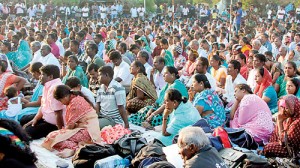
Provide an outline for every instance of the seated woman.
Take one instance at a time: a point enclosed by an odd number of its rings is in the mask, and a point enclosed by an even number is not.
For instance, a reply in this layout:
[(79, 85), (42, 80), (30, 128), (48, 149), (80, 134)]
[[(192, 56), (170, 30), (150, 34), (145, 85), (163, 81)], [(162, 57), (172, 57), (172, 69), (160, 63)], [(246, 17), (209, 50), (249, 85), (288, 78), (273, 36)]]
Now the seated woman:
[(51, 151), (55, 149), (56, 150), (61, 151), (57, 154), (61, 157), (69, 157), (73, 155), (80, 144), (101, 143), (100, 134), (100, 130), (99, 126), (98, 117), (92, 103), (84, 96), (80, 92), (72, 91), (68, 86), (64, 85), (58, 85), (54, 92), (54, 98), (62, 103), (67, 106), (65, 117), (65, 128), (49, 133), (48, 135), (42, 144), (43, 147)]
[(286, 92), (286, 88), (287, 80), (288, 78), (292, 78), (296, 77), (297, 69), (297, 67), (295, 63), (293, 62), (287, 62), (284, 66), (284, 74), (279, 77), (278, 78), (276, 81), (275, 85), (275, 89), (277, 93), (279, 98), (287, 94)]
[(80, 79), (81, 83), (82, 86), (87, 87), (88, 87), (88, 80), (86, 75), (81, 66), (79, 66), (79, 62), (76, 56), (69, 56), (68, 59), (68, 64), (67, 62), (68, 68), (67, 73), (64, 77), (62, 81), (64, 84), (68, 78), (74, 76), (78, 77)]
[(277, 62), (275, 63), (274, 63), (272, 67), (270, 72), (272, 77), (272, 85), (275, 85), (276, 82), (279, 77), (285, 73), (283, 72), (281, 63)]
[[(292, 154), (297, 154), (300, 150), (300, 146), (299, 142), (300, 136), (299, 132), (300, 126), (300, 102), (298, 98), (296, 96), (292, 95), (286, 95), (280, 100), (279, 101), (279, 111), (278, 113), (276, 126), (274, 131), (270, 139), (269, 143), (265, 146), (263, 150), (263, 154), (267, 157), (290, 157), (294, 155)], [(294, 153), (289, 153), (288, 149), (287, 148), (287, 142), (290, 149), (291, 148)]]
[(167, 83), (165, 87), (162, 89), (158, 98), (155, 103), (151, 106), (147, 106), (138, 111), (136, 114), (131, 114), (128, 119), (130, 123), (141, 126), (144, 121), (146, 121), (152, 125), (150, 126), (157, 126), (162, 124), (162, 114), (165, 108), (164, 104), (164, 97), (166, 92), (170, 89), (177, 89), (184, 97), (188, 97), (188, 93), (186, 88), (184, 84), (178, 79), (179, 77), (178, 72), (176, 68), (172, 66), (166, 66), (165, 68), (164, 75), (164, 79)]
[(29, 146), (30, 139), (28, 136), (19, 124), (12, 120), (4, 119), (0, 119), (0, 167), (7, 168), (9, 167), (14, 168), (36, 168), (35, 164), (34, 164), (37, 160), (36, 156), (35, 155), (31, 150)]
[(272, 85), (272, 78), (270, 74), (267, 69), (262, 67), (256, 71), (255, 79), (256, 81), (256, 86), (254, 90), (254, 94), (258, 95), (261, 98), (266, 102), (272, 113), (273, 114), (277, 112), (278, 111), (277, 100), (277, 94), (273, 86)]
[[(38, 81), (38, 82), (33, 90), (33, 94), (30, 99), (30, 102), (23, 104), (23, 108), (21, 112), (16, 116), (15, 120), (19, 122), (22, 117), (26, 115), (36, 114), (37, 113), (39, 108), (41, 105), (41, 101), (43, 90), (43, 85)], [(32, 75), (34, 79), (39, 80), (41, 74), (39, 69), (43, 66), (43, 64), (39, 62), (34, 62), (36, 63), (31, 64), (29, 68), (29, 70)]]
[(287, 94), (295, 95), (298, 98), (300, 98), (300, 88), (299, 90), (300, 84), (300, 80), (297, 78), (291, 78), (287, 80), (286, 89)]
[(134, 77), (131, 83), (130, 91), (127, 97), (126, 109), (129, 114), (135, 113), (144, 107), (153, 104), (157, 98), (157, 96), (155, 88), (153, 84), (148, 80), (144, 65), (140, 62), (138, 61), (134, 61), (131, 65), (131, 66), (130, 70), (132, 75), (134, 75)]
[(12, 42), (13, 43), (15, 44), (16, 50), (14, 53), (7, 58), (10, 60), (16, 65), (18, 69), (21, 69), (25, 67), (30, 63), (31, 59), (31, 50), (27, 41), (20, 38), (19, 34), (15, 34), (17, 35), (13, 35)]
[(225, 87), (226, 77), (227, 76), (226, 67), (225, 69), (222, 65), (221, 67), (222, 63), (222, 62), (221, 58), (217, 55), (213, 55), (211, 59), (210, 60), (210, 64), (212, 67), (210, 70), (212, 76), (216, 79), (217, 83), (217, 86), (223, 88)]
[(236, 101), (232, 107), (230, 115), (230, 127), (238, 129), (239, 128), (244, 128), (247, 133), (252, 136), (257, 143), (262, 144), (267, 143), (274, 129), (273, 125), (271, 112), (267, 104), (261, 98), (254, 94), (252, 94), (251, 88), (246, 84), (238, 84), (235, 88), (235, 93)]
[(0, 111), (7, 109), (7, 103), (8, 99), (4, 94), (4, 90), (8, 87), (14, 84), (19, 92), (23, 87), (26, 82), (26, 79), (23, 78), (15, 75), (10, 72), (7, 72), (7, 63), (6, 56), (1, 54), (0, 55)]
[(206, 119), (209, 125), (213, 128), (224, 125), (226, 119), (224, 106), (222, 101), (214, 90), (211, 89), (211, 86), (206, 76), (201, 74), (197, 74), (196, 76), (195, 74), (192, 84), (192, 86), (189, 91), (189, 100), (191, 101), (198, 111), (202, 118)]
[[(157, 137), (163, 144), (167, 146), (172, 144), (172, 139), (173, 141), (174, 136), (178, 134), (180, 129), (192, 125), (201, 119), (201, 117), (198, 112), (196, 108), (192, 105), (192, 103), (188, 101), (186, 97), (182, 97), (181, 93), (178, 90), (174, 89), (169, 89), (166, 93), (164, 100), (165, 109), (163, 114), (162, 135), (158, 137)], [(167, 122), (168, 120), (169, 118), (169, 122)]]

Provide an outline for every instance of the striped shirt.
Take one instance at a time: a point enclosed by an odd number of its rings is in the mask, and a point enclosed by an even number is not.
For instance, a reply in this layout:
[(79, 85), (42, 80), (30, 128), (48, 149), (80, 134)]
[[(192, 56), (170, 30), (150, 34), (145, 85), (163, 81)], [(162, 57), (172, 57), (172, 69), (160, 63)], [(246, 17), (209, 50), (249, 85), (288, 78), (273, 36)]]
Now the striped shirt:
[(104, 84), (101, 85), (97, 93), (97, 103), (100, 103), (101, 110), (100, 111), (101, 114), (107, 116), (111, 117), (117, 123), (124, 123), (122, 118), (120, 115), (118, 108), (119, 105), (123, 105), (125, 109), (126, 103), (126, 95), (125, 88), (118, 82), (114, 80), (112, 80), (107, 88), (106, 88)]

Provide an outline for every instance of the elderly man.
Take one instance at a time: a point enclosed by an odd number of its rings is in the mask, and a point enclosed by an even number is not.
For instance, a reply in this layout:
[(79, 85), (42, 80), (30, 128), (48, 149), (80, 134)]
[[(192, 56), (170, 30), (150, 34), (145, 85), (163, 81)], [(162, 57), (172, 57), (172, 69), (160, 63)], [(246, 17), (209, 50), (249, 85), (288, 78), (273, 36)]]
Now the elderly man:
[(280, 53), (278, 54), (276, 60), (277, 58), (277, 62), (283, 63), (287, 54), (287, 50), (288, 48), (284, 46), (280, 47), (278, 52)]
[(253, 48), (251, 49), (257, 50), (260, 54), (264, 54), (267, 50), (268, 52), (268, 49), (262, 45), (260, 40), (256, 39), (257, 40), (253, 40), (252, 45)]
[(282, 42), (281, 38), (279, 37), (275, 37), (272, 44), (272, 53), (274, 58), (276, 59), (279, 54), (279, 49), (284, 46), (285, 46)]
[(179, 148), (179, 153), (181, 156), (184, 162), (184, 168), (192, 168), (207, 167), (211, 167), (226, 168), (227, 167), (225, 163), (220, 156), (215, 148), (212, 147), (208, 138), (205, 134), (202, 128), (198, 127), (184, 127), (179, 133), (179, 135), (177, 144)]
[(261, 34), (260, 38), (262, 45), (266, 48), (267, 48), (268, 51), (272, 51), (272, 46), (269, 40), (269, 36), (265, 33)]
[(148, 62), (149, 56), (147, 52), (145, 51), (140, 51), (137, 56), (137, 60), (139, 61), (144, 65), (148, 79), (150, 80), (150, 76), (152, 68), (152, 67)]
[(41, 48), (41, 54), (42, 58), (41, 56), (40, 59), (36, 62), (41, 62), (44, 66), (47, 65), (51, 65), (49, 64), (55, 65), (60, 68), (61, 66), (58, 60), (51, 52), (51, 47), (48, 45), (43, 45)]
[(33, 58), (30, 64), (32, 64), (36, 62), (38, 62), (38, 60), (42, 57), (41, 52), (41, 43), (38, 41), (35, 41), (31, 42), (30, 46), (33, 52)]

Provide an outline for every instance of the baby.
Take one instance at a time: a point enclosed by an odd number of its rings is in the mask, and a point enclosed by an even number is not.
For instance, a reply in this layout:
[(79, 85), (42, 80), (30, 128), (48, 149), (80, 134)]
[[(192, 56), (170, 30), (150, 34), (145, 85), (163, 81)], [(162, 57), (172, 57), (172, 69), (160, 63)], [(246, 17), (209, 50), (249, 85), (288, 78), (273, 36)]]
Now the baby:
[(24, 98), (19, 97), (18, 94), (17, 88), (15, 86), (11, 86), (5, 89), (5, 95), (9, 98), (8, 103), (8, 107), (5, 113), (7, 117), (13, 117), (17, 115), (22, 109), (22, 103), (28, 103), (29, 101)]

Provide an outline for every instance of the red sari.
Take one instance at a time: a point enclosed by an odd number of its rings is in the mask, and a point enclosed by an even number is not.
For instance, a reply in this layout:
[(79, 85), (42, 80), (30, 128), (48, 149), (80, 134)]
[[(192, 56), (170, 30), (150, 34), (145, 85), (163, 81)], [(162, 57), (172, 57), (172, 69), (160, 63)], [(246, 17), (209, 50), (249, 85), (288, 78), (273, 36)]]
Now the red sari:
[(54, 149), (60, 151), (66, 149), (74, 149), (72, 150), (78, 149), (80, 145), (85, 144), (97, 143), (99, 144), (101, 143), (100, 130), (98, 118), (96, 112), (93, 108), (83, 97), (71, 95), (70, 99), (70, 104), (67, 106), (65, 118), (66, 122), (66, 127), (75, 123), (75, 127), (72, 129), (66, 129), (64, 128), (60, 130), (54, 131), (48, 134), (42, 145), (44, 147), (50, 151)]
[(14, 83), (16, 76), (12, 74), (9, 72), (5, 72), (0, 75), (0, 111), (8, 109), (7, 108), (7, 103), (8, 99), (5, 95), (4, 92), (6, 88), (14, 84)]
[(293, 116), (287, 119), (283, 122), (283, 129), (284, 131), (279, 134), (279, 130), (278, 125), (276, 126), (275, 130), (272, 135), (269, 142), (264, 148), (263, 152), (266, 157), (289, 157), (289, 154), (285, 144), (285, 140), (284, 136), (286, 131), (288, 143), (290, 148), (292, 148), (295, 153), (298, 153), (300, 150), (300, 102), (298, 98), (296, 96), (292, 95), (287, 95), (283, 97), (283, 98), (288, 108), (294, 113)]
[(261, 83), (262, 84), (257, 84), (255, 88), (254, 93), (255, 94), (262, 98), (264, 90), (268, 87), (272, 85), (272, 79), (271, 75), (267, 69), (265, 68), (264, 67), (264, 72), (263, 79)]

